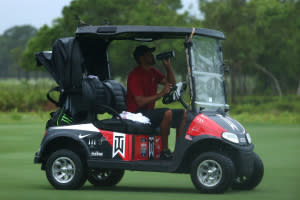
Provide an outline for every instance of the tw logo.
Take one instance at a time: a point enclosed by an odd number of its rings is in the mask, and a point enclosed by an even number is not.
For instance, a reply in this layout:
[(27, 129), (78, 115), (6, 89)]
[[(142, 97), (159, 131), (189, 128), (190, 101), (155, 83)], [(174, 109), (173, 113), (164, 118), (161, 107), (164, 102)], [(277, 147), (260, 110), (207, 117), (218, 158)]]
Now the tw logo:
[(154, 157), (154, 137), (149, 137), (149, 159), (153, 159)]
[(123, 158), (124, 156), (125, 158), (125, 134), (114, 132), (113, 141), (113, 148), (112, 157), (115, 157), (119, 152)]

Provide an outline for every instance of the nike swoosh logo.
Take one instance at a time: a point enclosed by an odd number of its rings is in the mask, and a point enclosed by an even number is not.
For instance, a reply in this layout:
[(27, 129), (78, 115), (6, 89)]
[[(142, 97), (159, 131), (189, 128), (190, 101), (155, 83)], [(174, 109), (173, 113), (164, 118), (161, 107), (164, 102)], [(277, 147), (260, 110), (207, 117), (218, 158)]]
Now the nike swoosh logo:
[(78, 137), (80, 138), (78, 139), (82, 139), (89, 136), (91, 134), (83, 135), (80, 134)]

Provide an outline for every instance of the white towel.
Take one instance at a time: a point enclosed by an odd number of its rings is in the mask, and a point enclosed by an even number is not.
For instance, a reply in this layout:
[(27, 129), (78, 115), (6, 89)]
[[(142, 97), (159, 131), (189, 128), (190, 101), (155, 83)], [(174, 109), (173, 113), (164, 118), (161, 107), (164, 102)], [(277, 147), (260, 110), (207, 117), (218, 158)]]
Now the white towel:
[(122, 119), (126, 119), (142, 123), (147, 124), (151, 124), (150, 119), (145, 116), (142, 115), (142, 113), (133, 113), (125, 111), (123, 111), (120, 115)]

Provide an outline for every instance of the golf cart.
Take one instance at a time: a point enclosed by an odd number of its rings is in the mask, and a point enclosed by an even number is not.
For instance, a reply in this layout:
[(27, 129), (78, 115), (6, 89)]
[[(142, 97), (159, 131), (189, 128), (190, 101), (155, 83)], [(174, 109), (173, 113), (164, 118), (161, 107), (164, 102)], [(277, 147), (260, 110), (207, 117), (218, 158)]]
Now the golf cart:
[[(261, 182), (264, 172), (263, 163), (257, 154), (253, 152), (254, 147), (249, 134), (242, 125), (228, 115), (229, 107), (226, 103), (226, 94), (224, 80), (224, 69), (221, 42), (225, 37), (221, 32), (210, 29), (145, 26), (88, 26), (78, 26), (75, 37), (63, 38), (59, 39), (54, 43), (52, 52), (41, 52), (36, 54), (38, 64), (44, 66), (50, 73), (57, 83), (58, 87), (51, 89), (47, 95), (49, 100), (56, 104), (59, 108), (56, 112), (52, 113), (46, 127), (46, 131), (39, 150), (35, 153), (34, 163), (41, 163), (41, 169), (45, 171), (49, 182), (57, 189), (78, 189), (87, 181), (96, 186), (115, 186), (122, 178), (126, 170), (178, 173), (189, 173), (194, 186), (200, 191), (206, 193), (221, 193), (230, 188), (234, 189), (249, 190), (254, 188)], [(187, 117), (183, 136), (177, 141), (173, 159), (167, 160), (160, 160), (159, 156), (162, 149), (161, 137), (158, 130), (153, 128), (148, 124), (122, 118), (119, 113), (126, 110), (126, 88), (117, 81), (112, 79), (110, 62), (108, 60), (108, 48), (112, 41), (125, 40), (144, 42), (150, 42), (165, 39), (184, 39), (188, 81), (178, 83), (163, 99), (165, 105), (179, 100), (187, 113)], [(191, 102), (186, 103), (182, 97), (188, 89)], [(53, 90), (60, 93), (58, 101), (52, 98), (50, 94)], [(113, 117), (106, 119), (97, 119), (103, 113), (109, 113)]]

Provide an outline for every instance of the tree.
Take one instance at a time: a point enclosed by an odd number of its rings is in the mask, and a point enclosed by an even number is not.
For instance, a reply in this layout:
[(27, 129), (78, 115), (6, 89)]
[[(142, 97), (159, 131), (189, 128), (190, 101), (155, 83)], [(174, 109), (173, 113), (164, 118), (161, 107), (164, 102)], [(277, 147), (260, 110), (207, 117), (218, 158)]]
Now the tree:
[(18, 69), (20, 62), (15, 60), (17, 54), (20, 54), (25, 48), (27, 42), (29, 38), (33, 36), (36, 32), (37, 30), (33, 27), (29, 25), (26, 25), (22, 26), (15, 26), (5, 31), (0, 37), (0, 77), (6, 77), (9, 75), (13, 75), (15, 70)]
[(24, 47), (19, 46), (15, 48), (10, 51), (11, 55), (13, 61), (11, 65), (10, 64), (10, 69), (14, 71), (17, 71), (17, 76), (19, 80), (21, 77), (21, 58)]
[(200, 0), (200, 10), (206, 15), (203, 24), (206, 26), (224, 31), (227, 36), (224, 46), (224, 54), (226, 58), (230, 58), (232, 70), (231, 73), (231, 94), (233, 101), (236, 94), (244, 94), (246, 91), (243, 85), (243, 77), (254, 75), (258, 77), (259, 82), (263, 91), (271, 84), (276, 91), (278, 95), (282, 95), (282, 86), (285, 86), (285, 92), (289, 92), (289, 88), (296, 88), (299, 80), (299, 59), (297, 55), (299, 55), (299, 18), (296, 13), (297, 7), (299, 11), (299, 1), (257, 0), (252, 0), (248, 1), (244, 0), (214, 0), (210, 1), (206, 0)]
[(57, 38), (64, 36), (62, 30), (60, 30), (64, 28), (57, 24), (53, 24), (55, 25), (51, 28), (46, 25), (40, 28), (40, 29), (34, 37), (30, 38), (30, 39), (27, 44), (26, 49), (23, 51), (21, 61), (21, 67), (26, 71), (35, 71), (43, 69), (36, 66), (35, 54), (40, 51), (50, 50), (52, 49), (52, 45)]
[(261, 50), (257, 57), (257, 64), (264, 67), (267, 71), (271, 72), (278, 80), (276, 88), (283, 87), (286, 92), (291, 91), (296, 91), (298, 84), (300, 72), (299, 46), (300, 36), (299, 32), (300, 26), (300, 22), (297, 10), (299, 11), (299, 1), (284, 1), (280, 2), (275, 0), (263, 1), (254, 0), (250, 3), (256, 7), (256, 20), (255, 24), (256, 28), (256, 37), (259, 42), (260, 48)]

